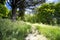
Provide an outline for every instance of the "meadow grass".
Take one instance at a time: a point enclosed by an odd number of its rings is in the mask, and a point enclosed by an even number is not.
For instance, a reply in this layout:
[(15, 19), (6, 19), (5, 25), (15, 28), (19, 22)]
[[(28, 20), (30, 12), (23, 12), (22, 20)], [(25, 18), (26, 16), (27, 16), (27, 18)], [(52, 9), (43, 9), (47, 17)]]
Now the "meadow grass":
[(41, 26), (36, 26), (38, 31), (39, 31), (40, 34), (42, 34), (48, 38), (48, 40), (60, 40), (60, 27), (56, 26), (46, 25), (39, 25)]
[(0, 40), (25, 40), (25, 38), (28, 34), (30, 30), (31, 26), (26, 24), (25, 22), (21, 21), (16, 21), (12, 22), (11, 20), (7, 19), (0, 19), (0, 32), (3, 34), (1, 35), (2, 39)]

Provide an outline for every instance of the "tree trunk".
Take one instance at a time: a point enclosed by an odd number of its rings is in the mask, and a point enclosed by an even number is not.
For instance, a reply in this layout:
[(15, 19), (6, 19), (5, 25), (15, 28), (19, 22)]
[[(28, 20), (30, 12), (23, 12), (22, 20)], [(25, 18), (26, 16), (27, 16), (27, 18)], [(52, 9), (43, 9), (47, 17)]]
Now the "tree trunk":
[(16, 20), (16, 14), (17, 8), (15, 7), (13, 8), (12, 9), (12, 16), (11, 17), (13, 21)]
[(19, 17), (21, 17), (21, 20), (24, 20), (24, 16), (25, 10), (24, 8), (20, 9), (22, 8), (19, 8)]
[(19, 15), (17, 16), (21, 17), (21, 20), (24, 20), (24, 16), (25, 10), (25, 0), (22, 0), (19, 5), (20, 5), (19, 8)]

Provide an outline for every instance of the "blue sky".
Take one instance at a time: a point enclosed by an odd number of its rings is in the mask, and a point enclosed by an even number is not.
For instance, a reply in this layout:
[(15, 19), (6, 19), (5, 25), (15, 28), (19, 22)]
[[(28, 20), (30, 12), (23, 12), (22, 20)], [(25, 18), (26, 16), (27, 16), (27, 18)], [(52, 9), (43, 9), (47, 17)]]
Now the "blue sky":
[(57, 0), (47, 0), (45, 1), (49, 3), (50, 2), (55, 2), (55, 3), (59, 1)]
[(6, 2), (6, 6), (10, 11), (11, 8)]
[[(58, 0), (46, 0), (47, 3), (54, 2), (58, 2)], [(12, 9), (11, 8), (6, 2), (6, 6), (8, 9)]]

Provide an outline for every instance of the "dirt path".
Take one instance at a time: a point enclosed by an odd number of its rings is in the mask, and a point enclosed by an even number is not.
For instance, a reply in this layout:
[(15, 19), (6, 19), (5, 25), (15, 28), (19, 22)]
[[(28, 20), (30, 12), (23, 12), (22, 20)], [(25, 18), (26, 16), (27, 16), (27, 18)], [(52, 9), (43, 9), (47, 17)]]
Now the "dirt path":
[(44, 36), (39, 34), (39, 33), (34, 24), (27, 23), (25, 24), (31, 25), (31, 27), (32, 33), (28, 34), (28, 36), (24, 39), (29, 40), (46, 40), (48, 39)]

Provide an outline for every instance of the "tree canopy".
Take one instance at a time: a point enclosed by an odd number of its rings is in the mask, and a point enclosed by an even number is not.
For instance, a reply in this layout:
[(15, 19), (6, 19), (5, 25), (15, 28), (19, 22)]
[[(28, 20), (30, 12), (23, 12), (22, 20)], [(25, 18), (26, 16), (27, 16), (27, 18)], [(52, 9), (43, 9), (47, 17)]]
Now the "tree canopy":
[(54, 4), (55, 3), (51, 3), (47, 4), (49, 3), (45, 3), (43, 4), (36, 9), (37, 10), (36, 13), (37, 21), (40, 22), (44, 23), (51, 24), (53, 23), (54, 25), (54, 20), (58, 22), (56, 23), (60, 23), (59, 19), (60, 21), (60, 8), (59, 10), (60, 6), (60, 3)]
[(6, 2), (6, 0), (0, 0), (0, 3), (4, 5)]
[(36, 1), (32, 0), (8, 0), (7, 3), (11, 6), (12, 10), (12, 16), (11, 17), (14, 21), (16, 18), (16, 14), (17, 8), (19, 8), (19, 12), (18, 16), (21, 17), (22, 20), (24, 15), (25, 9), (26, 7), (35, 6), (36, 4), (45, 2), (45, 0), (34, 0)]

